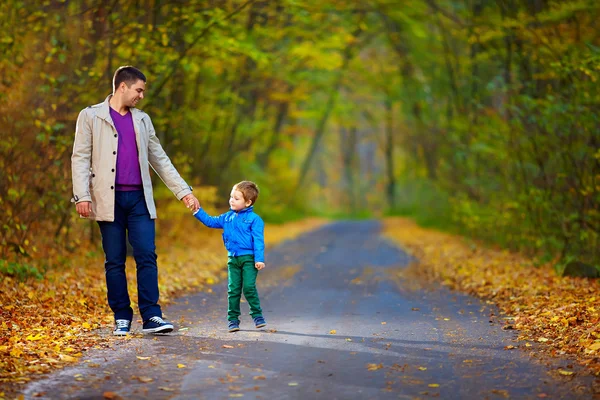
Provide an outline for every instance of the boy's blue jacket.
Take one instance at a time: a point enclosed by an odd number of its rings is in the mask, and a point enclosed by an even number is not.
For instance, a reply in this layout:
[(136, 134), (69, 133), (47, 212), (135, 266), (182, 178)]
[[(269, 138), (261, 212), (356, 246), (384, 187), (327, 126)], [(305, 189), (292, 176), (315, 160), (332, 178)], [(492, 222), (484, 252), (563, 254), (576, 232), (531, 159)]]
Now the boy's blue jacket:
[(258, 215), (253, 212), (253, 205), (237, 212), (231, 210), (223, 214), (214, 217), (209, 215), (201, 208), (194, 214), (195, 218), (202, 222), (206, 226), (212, 228), (219, 228), (224, 230), (222, 235), (225, 246), (228, 251), (228, 256), (254, 255), (255, 262), (264, 262), (264, 222)]

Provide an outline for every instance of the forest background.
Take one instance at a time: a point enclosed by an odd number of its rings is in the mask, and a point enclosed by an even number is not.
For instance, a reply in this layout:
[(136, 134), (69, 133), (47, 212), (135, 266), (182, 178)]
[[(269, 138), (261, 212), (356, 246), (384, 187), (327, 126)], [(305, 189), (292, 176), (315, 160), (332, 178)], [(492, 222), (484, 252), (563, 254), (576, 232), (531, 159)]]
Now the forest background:
[[(71, 203), (70, 161), (76, 117), (81, 109), (100, 102), (111, 92), (112, 72), (121, 65), (135, 65), (148, 76), (147, 95), (139, 107), (151, 115), (163, 146), (204, 205), (223, 210), (231, 185), (242, 179), (255, 180), (262, 189), (257, 209), (268, 223), (284, 222), (310, 215), (358, 218), (408, 214), (420, 223), (535, 255), (541, 264), (554, 259), (558, 273), (572, 261), (600, 267), (600, 101), (598, 79), (600, 75), (600, 2), (589, 0), (271, 0), (135, 0), (27, 1), (7, 0), (0, 3), (0, 274), (22, 277), (40, 276), (49, 269), (69, 264), (69, 255), (83, 244), (99, 245), (97, 225), (79, 220)], [(170, 221), (164, 205), (175, 200), (155, 175), (160, 219)]]

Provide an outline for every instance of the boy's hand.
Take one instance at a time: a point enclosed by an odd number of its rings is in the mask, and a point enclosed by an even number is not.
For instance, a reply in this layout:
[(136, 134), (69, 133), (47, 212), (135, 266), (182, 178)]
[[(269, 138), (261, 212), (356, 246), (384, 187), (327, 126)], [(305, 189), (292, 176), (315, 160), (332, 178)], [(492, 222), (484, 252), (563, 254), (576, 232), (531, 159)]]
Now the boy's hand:
[(255, 268), (258, 270), (263, 270), (261, 269), (265, 268), (265, 263), (263, 262), (256, 262), (255, 264)]
[(182, 198), (182, 200), (188, 209), (192, 210), (192, 212), (196, 212), (200, 207), (199, 201), (197, 199), (194, 195), (190, 193)]

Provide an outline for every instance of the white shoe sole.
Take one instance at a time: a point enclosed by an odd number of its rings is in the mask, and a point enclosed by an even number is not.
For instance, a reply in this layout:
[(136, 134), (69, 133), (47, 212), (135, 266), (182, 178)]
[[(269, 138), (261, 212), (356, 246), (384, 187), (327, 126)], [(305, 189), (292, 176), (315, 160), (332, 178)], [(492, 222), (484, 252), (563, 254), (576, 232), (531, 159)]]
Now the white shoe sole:
[(168, 333), (173, 331), (174, 328), (173, 325), (166, 325), (156, 328), (142, 329), (142, 332), (146, 334), (147, 334)]
[(126, 336), (130, 333), (128, 332), (118, 332), (114, 331), (113, 334), (115, 336)]

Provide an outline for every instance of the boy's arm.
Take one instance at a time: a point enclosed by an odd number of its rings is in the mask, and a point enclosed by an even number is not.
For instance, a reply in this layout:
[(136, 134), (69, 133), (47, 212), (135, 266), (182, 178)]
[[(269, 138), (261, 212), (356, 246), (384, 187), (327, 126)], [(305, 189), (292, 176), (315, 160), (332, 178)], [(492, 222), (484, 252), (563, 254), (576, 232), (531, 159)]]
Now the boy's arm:
[(262, 219), (258, 215), (253, 222), (251, 228), (251, 233), (253, 238), (255, 263), (264, 263), (265, 260), (264, 255), (265, 246), (264, 241), (264, 223)]
[(210, 228), (218, 228), (222, 229), (224, 226), (224, 221), (226, 213), (214, 217), (209, 215), (201, 207), (192, 215), (206, 226)]

